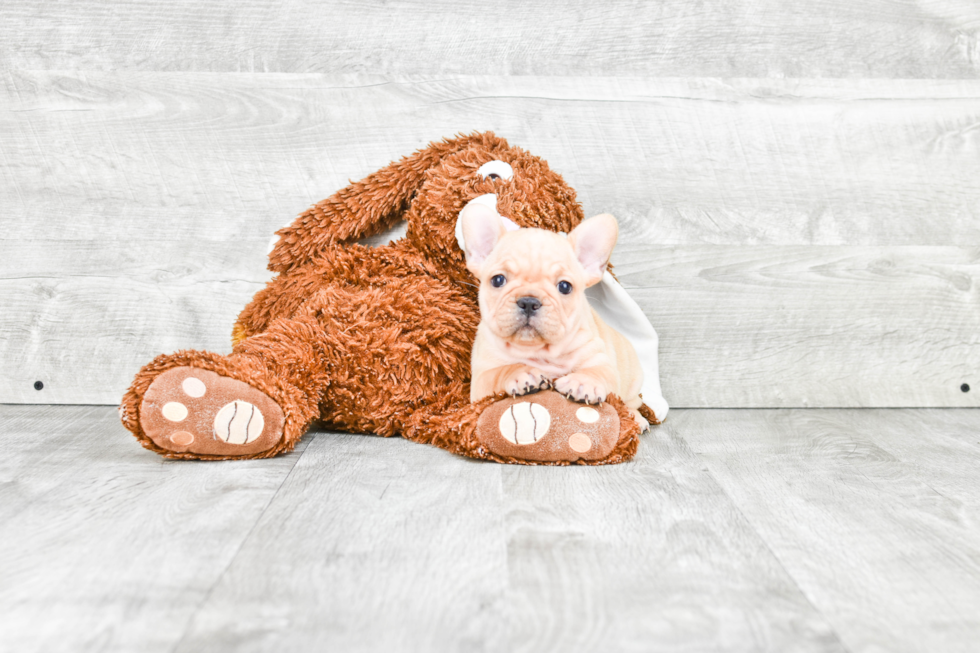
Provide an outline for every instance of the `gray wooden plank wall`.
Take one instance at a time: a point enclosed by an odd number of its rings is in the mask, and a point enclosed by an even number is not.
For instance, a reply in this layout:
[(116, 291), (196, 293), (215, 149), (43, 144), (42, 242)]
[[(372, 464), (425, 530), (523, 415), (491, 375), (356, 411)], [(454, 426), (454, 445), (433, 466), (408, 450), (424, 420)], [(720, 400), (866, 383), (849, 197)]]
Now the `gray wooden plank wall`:
[(203, 4), (194, 0), (148, 3), (79, 0), (69, 3), (5, 0), (0, 17), (0, 40), (5, 44), (0, 64), (23, 69), (121, 70), (322, 73), (350, 72), (588, 76), (732, 77), (976, 78), (980, 67), (980, 23), (973, 0), (817, 0), (803, 4), (772, 0), (706, 0), (697, 3), (626, 0), (598, 3), (591, 0), (536, 1), (502, 0), (489, 5), (482, 0), (429, 0), (422, 2), (339, 0), (316, 4), (259, 0)]
[(980, 6), (966, 0), (785, 3), (714, 0), (694, 7), (681, 3), (495, 3), (278, 3), (251, 1), (227, 5), (5, 2), (0, 8), (0, 403), (115, 403), (140, 365), (157, 353), (186, 347), (229, 351), (229, 330), (238, 311), (267, 279), (265, 249), (271, 233), (313, 202), (431, 140), (462, 131), (489, 128), (545, 158), (576, 187), (587, 213), (614, 212), (624, 225), (616, 268), (660, 332), (664, 391), (671, 405), (701, 407), (890, 406), (980, 406)]

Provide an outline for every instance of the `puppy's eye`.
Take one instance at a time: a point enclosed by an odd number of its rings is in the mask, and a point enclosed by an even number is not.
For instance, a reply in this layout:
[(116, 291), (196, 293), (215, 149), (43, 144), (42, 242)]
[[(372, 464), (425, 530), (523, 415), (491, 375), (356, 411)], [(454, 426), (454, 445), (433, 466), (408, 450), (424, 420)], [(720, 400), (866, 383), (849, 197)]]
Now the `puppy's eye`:
[(502, 275), (499, 274), (492, 277), (490, 281), (492, 286), (496, 288), (502, 287), (506, 282), (506, 278)]
[(571, 293), (573, 288), (571, 283), (567, 281), (561, 280), (557, 285), (558, 290), (562, 294), (567, 295)]
[(509, 181), (513, 176), (513, 170), (511, 166), (505, 162), (498, 160), (493, 160), (484, 164), (478, 169), (478, 173), (486, 179), (496, 180), (501, 178)]

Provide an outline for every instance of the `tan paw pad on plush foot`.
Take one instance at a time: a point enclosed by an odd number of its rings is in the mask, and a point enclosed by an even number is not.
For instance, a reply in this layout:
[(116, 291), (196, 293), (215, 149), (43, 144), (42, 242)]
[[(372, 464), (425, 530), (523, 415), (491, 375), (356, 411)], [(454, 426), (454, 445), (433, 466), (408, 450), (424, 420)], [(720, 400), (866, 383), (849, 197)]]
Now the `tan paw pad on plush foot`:
[(273, 447), (282, 437), (284, 422), (283, 412), (276, 402), (260, 391), (243, 382), (222, 376), (214, 372), (190, 367), (178, 367), (164, 372), (153, 381), (144, 396), (140, 411), (140, 424), (145, 434), (158, 446), (169, 451), (222, 456), (245, 456), (260, 453)]
[(533, 462), (590, 461), (600, 460), (609, 454), (617, 443), (620, 433), (620, 421), (615, 409), (607, 403), (589, 407), (571, 401), (554, 391), (545, 391), (531, 395), (504, 399), (492, 405), (481, 414), (476, 429), (476, 436), (490, 452), (503, 457)]

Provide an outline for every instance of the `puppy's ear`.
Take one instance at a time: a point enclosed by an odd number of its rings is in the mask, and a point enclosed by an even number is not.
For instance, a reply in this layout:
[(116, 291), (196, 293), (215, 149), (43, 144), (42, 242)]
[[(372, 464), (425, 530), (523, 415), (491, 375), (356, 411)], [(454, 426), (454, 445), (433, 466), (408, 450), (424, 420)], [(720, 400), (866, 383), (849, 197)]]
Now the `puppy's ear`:
[(491, 131), (435, 142), (338, 191), (330, 197), (318, 203), (296, 218), (292, 224), (277, 231), (278, 240), (269, 255), (268, 269), (275, 272), (284, 272), (307, 262), (332, 245), (354, 242), (362, 238), (382, 232), (399, 221), (424, 181), (426, 172), (437, 165), (445, 157), (468, 148), (474, 144), (500, 141)]
[(568, 240), (577, 258), (585, 269), (587, 277), (587, 286), (591, 286), (600, 281), (605, 271), (618, 237), (618, 223), (614, 216), (607, 214), (600, 214), (582, 222), (568, 235)]
[(461, 223), (467, 267), (475, 276), (479, 277), (482, 265), (506, 230), (504, 225), (495, 211), (484, 205), (475, 203), (470, 203), (461, 211), (459, 219)]

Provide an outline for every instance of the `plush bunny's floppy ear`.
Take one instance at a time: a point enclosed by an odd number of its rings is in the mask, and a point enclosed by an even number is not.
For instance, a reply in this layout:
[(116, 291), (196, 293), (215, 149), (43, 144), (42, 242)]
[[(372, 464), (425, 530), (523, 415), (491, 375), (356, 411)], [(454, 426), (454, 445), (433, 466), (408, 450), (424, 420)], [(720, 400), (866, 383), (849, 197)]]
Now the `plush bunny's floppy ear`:
[(618, 223), (614, 216), (607, 214), (600, 214), (582, 222), (569, 234), (568, 239), (579, 261), (585, 269), (587, 276), (587, 286), (592, 286), (601, 280), (605, 272), (618, 237)]
[(446, 156), (463, 150), (475, 143), (487, 143), (501, 140), (489, 131), (435, 142), (338, 191), (300, 215), (293, 223), (277, 232), (278, 240), (270, 252), (268, 268), (275, 272), (284, 272), (310, 260), (325, 248), (336, 244), (353, 242), (368, 236), (383, 232), (401, 219), (424, 180), (426, 171), (435, 166)]

